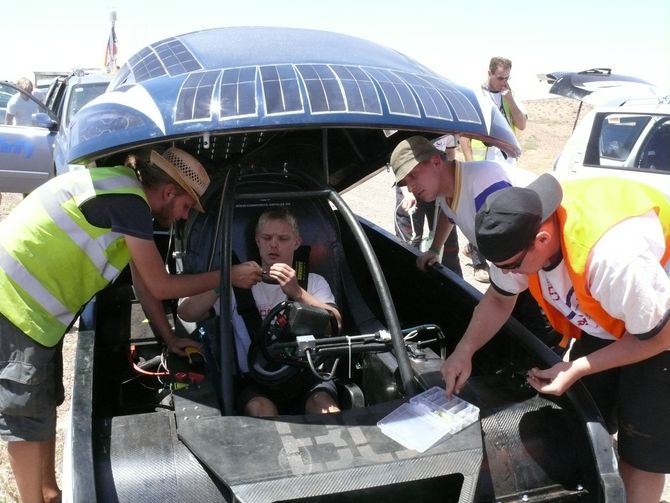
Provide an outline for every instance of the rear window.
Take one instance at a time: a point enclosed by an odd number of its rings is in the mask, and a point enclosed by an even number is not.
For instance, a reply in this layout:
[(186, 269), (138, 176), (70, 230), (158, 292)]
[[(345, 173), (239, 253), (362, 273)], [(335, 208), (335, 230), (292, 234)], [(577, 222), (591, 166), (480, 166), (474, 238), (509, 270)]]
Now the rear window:
[(626, 160), (630, 154), (632, 149), (643, 130), (650, 120), (650, 116), (636, 116), (617, 114), (609, 114), (603, 119), (599, 143), (599, 147), (601, 160), (609, 159), (613, 161), (622, 162)]

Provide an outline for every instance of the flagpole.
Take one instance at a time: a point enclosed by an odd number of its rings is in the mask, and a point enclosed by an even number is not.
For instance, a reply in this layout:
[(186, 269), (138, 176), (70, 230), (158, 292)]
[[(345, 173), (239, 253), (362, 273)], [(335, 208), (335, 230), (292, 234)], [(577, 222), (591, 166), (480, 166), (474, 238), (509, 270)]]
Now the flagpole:
[(107, 73), (111, 73), (115, 72), (117, 68), (116, 39), (115, 29), (115, 25), (117, 18), (117, 14), (115, 10), (112, 10), (110, 13), (111, 28), (107, 46), (106, 61), (106, 67)]

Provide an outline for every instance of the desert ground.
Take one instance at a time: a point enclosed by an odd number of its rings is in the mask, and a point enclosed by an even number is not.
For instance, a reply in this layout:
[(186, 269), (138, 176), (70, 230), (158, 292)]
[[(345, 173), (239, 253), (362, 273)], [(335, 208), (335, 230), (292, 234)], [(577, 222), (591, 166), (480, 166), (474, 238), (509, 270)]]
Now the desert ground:
[[(562, 98), (549, 98), (525, 102), (529, 118), (526, 130), (521, 132), (519, 138), (523, 151), (519, 161), (521, 167), (539, 173), (550, 171), (553, 163), (572, 130), (577, 112), (577, 103), (571, 100)], [(344, 197), (354, 211), (392, 232), (394, 223), (393, 219), (395, 199), (392, 174), (385, 170), (372, 179), (346, 193)], [(72, 361), (77, 338), (76, 331), (65, 336), (64, 347), (64, 369), (66, 392), (66, 401), (59, 409), (57, 434), (58, 470), (60, 473), (60, 462), (66, 422), (69, 410), (70, 393), (73, 371)], [(8, 460), (5, 443), (0, 443), (0, 503), (15, 503), (19, 501)], [(4, 193), (0, 203), (0, 220), (21, 200), (21, 195)], [(482, 290), (487, 286), (475, 281), (470, 273), (469, 261), (462, 256), (462, 264), (465, 277), (477, 288)], [(670, 488), (667, 483), (663, 496), (663, 502), (670, 502)], [(587, 111), (582, 110), (582, 115)]]

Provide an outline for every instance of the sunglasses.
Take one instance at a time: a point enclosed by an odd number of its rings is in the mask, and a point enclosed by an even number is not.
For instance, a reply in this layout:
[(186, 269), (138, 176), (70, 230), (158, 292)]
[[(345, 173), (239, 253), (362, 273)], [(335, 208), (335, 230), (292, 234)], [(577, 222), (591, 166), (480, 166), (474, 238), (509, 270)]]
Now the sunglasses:
[(493, 264), (498, 268), (502, 270), (515, 270), (521, 267), (522, 264), (530, 248), (526, 248), (521, 255), (517, 260), (511, 263), (503, 264)]

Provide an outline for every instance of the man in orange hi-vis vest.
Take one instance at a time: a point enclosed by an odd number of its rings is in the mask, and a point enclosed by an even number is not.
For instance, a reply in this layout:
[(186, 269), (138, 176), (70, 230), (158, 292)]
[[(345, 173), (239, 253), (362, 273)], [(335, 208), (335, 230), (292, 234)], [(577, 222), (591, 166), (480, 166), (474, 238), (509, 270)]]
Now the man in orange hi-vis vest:
[(663, 489), (665, 476), (670, 470), (670, 394), (668, 370), (670, 366), (670, 229), (670, 203), (662, 193), (647, 185), (613, 177), (604, 177), (560, 182), (546, 173), (526, 187), (508, 187), (489, 196), (476, 215), (476, 240), (481, 251), (491, 263), (491, 285), (479, 304), (462, 339), (441, 368), (447, 394), (458, 392), (470, 375), (472, 355), (497, 333), (509, 316), (519, 293), (529, 289), (553, 325), (564, 337), (564, 343), (573, 340), (568, 361), (562, 361), (548, 369), (533, 368), (528, 373), (527, 382), (541, 393), (560, 395), (580, 378), (595, 400), (612, 434), (618, 430), (619, 468), (629, 502), (659, 502)]

